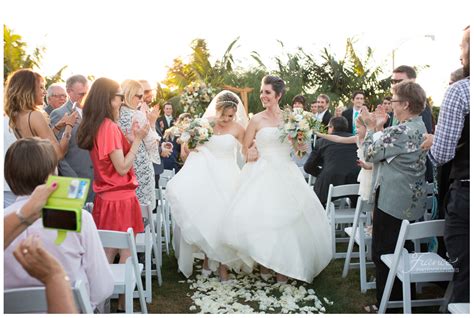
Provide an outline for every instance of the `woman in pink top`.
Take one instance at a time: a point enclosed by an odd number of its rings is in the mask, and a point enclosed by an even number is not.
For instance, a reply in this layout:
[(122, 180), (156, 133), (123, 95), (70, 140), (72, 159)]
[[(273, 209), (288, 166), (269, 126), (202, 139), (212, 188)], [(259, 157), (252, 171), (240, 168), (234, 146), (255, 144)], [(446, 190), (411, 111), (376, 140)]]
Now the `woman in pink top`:
[[(134, 141), (131, 145), (116, 123), (119, 117), (119, 111), (123, 98), (119, 84), (107, 78), (99, 78), (93, 83), (84, 103), (83, 118), (78, 129), (78, 147), (89, 150), (94, 169), (93, 189), (95, 193), (93, 216), (98, 229), (121, 231), (126, 231), (131, 226), (135, 233), (144, 232), (144, 227), (140, 207), (135, 191), (138, 185), (133, 168), (133, 164), (139, 145), (148, 132), (149, 124), (140, 129), (136, 125), (132, 127), (132, 133), (129, 139)], [(130, 254), (130, 250), (121, 250), (106, 248), (105, 252), (110, 263), (112, 263), (116, 255), (120, 253), (120, 263), (125, 263)], [(119, 302), (119, 310), (123, 302), (122, 296)]]

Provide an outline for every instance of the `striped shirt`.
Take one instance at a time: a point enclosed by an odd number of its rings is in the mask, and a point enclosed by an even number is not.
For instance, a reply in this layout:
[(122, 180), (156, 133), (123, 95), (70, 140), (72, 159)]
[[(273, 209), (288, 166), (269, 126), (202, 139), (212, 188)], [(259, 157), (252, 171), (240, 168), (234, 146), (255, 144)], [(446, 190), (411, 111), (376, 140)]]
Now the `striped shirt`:
[(455, 155), (455, 151), (464, 125), (464, 118), (470, 111), (470, 76), (453, 84), (448, 88), (441, 106), (439, 118), (434, 137), (433, 144), (428, 154), (429, 158), (435, 166), (439, 166), (453, 159)]

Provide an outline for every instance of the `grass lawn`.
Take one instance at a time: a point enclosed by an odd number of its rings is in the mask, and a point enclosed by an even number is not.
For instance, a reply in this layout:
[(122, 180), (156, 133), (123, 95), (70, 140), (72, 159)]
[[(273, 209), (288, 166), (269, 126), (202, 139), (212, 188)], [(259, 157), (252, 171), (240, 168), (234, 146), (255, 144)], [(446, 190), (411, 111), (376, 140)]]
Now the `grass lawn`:
[[(324, 297), (334, 303), (331, 305), (323, 303), (325, 308), (327, 313), (368, 313), (364, 310), (364, 306), (376, 304), (375, 290), (369, 290), (366, 294), (360, 293), (359, 278), (359, 273), (358, 269), (351, 269), (347, 277), (343, 279), (341, 276), (344, 260), (340, 259), (338, 260), (333, 260), (325, 270), (315, 278), (312, 284), (297, 282), (297, 287), (302, 286), (306, 289), (312, 289), (322, 302)], [(190, 289), (191, 283), (189, 283), (182, 274), (178, 273), (177, 263), (173, 254), (169, 255), (164, 254), (162, 271), (163, 279), (163, 285), (158, 287), (155, 277), (153, 283), (153, 302), (147, 306), (149, 313), (197, 313), (201, 309), (197, 306), (197, 310), (190, 310), (190, 307), (194, 305), (191, 297), (195, 291)], [(443, 295), (443, 290), (437, 286), (423, 288), (423, 299), (427, 294), (428, 297), (439, 297)], [(423, 308), (414, 308), (413, 313), (438, 313), (438, 307), (425, 307)], [(367, 276), (369, 279), (374, 276), (374, 270), (369, 268)], [(258, 312), (258, 304), (250, 302), (248, 304)], [(139, 312), (139, 305), (138, 300), (135, 300), (135, 311)], [(115, 304), (113, 300), (111, 307), (112, 313), (114, 312)], [(196, 274), (190, 278), (190, 281), (196, 281)], [(278, 312), (278, 310), (272, 311), (264, 310), (269, 313)], [(195, 273), (200, 273), (200, 270), (195, 268)], [(238, 302), (244, 303), (243, 300)]]

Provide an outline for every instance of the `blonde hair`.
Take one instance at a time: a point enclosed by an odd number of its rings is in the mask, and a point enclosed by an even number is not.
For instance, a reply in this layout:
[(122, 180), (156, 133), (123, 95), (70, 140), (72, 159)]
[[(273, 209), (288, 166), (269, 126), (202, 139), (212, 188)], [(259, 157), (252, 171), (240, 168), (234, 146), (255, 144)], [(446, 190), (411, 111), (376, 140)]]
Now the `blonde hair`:
[(124, 101), (125, 105), (131, 106), (131, 104), (133, 97), (141, 92), (142, 95), (143, 93), (143, 86), (138, 81), (129, 79), (124, 81), (121, 86), (123, 91), (124, 97)]
[(23, 111), (31, 111), (40, 110), (37, 104), (36, 106), (37, 82), (41, 79), (43, 79), (41, 75), (29, 69), (20, 69), (10, 74), (7, 80), (4, 93), (4, 111), (10, 119), (9, 124), (10, 128), (15, 128), (16, 120), (17, 115)]

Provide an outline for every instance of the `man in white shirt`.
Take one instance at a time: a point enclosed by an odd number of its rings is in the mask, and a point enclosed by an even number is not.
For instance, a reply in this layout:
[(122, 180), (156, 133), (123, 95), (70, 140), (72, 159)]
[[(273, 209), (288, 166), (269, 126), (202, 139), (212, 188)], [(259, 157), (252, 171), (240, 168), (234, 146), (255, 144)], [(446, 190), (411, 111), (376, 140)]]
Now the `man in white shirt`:
[(365, 96), (363, 91), (355, 91), (352, 95), (352, 97), (353, 107), (351, 107), (346, 110), (342, 113), (342, 116), (346, 118), (348, 122), (348, 127), (347, 132), (352, 133), (352, 135), (355, 135), (356, 127), (355, 129), (355, 124), (356, 120), (359, 115), (361, 110), (364, 103)]
[(320, 94), (317, 98), (316, 101), (311, 102), (311, 111), (313, 112), (315, 119), (319, 120), (320, 121), (326, 126), (328, 125), (332, 115), (328, 109), (330, 104), (330, 97), (324, 94)]
[(171, 103), (170, 102), (166, 102), (163, 106), (163, 108), (164, 116), (159, 117), (156, 123), (156, 129), (159, 130), (159, 134), (162, 135), (164, 134), (165, 130), (169, 128), (174, 125), (173, 111), (173, 107)]

